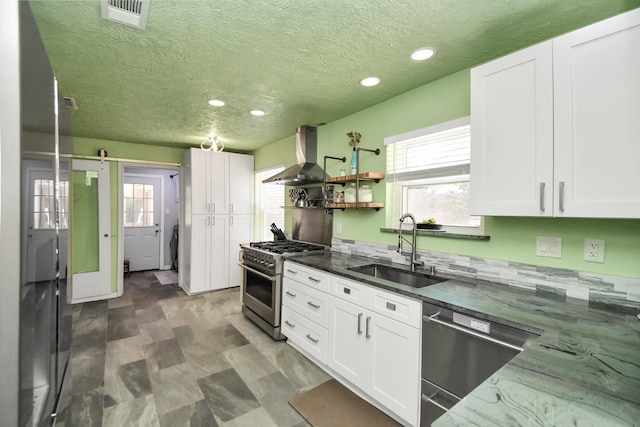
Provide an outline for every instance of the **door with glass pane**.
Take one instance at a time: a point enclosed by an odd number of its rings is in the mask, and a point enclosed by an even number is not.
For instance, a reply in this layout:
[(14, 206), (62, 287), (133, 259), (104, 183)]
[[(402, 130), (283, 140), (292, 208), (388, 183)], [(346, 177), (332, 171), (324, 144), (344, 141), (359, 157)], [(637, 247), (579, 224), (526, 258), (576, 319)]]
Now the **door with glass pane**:
[(109, 164), (97, 161), (79, 160), (74, 160), (72, 164), (73, 169), (71, 178), (72, 192), (72, 208), (73, 212), (71, 224), (72, 246), (72, 280), (71, 297), (74, 302), (99, 299), (107, 297), (113, 294), (111, 280), (111, 222), (110, 199), (110, 183)]
[[(34, 262), (32, 266), (26, 264), (26, 279), (28, 283), (50, 280), (50, 273), (43, 269), (44, 263), (39, 262), (35, 256), (37, 249), (47, 242), (55, 240), (55, 201), (53, 171), (38, 167), (36, 161), (25, 161), (27, 169), (29, 198), (28, 196), (29, 210), (27, 244), (27, 264)], [(60, 201), (60, 219), (59, 228), (60, 250), (59, 258), (60, 266), (60, 279), (66, 278), (68, 229), (68, 197), (69, 191), (68, 172), (61, 172), (59, 193)], [(36, 163), (36, 167), (30, 167), (32, 163)], [(56, 254), (51, 254), (53, 258)]]
[(130, 271), (136, 271), (160, 269), (161, 219), (161, 197), (162, 177), (137, 174), (125, 174), (123, 187), (124, 237), (124, 258), (129, 260)]

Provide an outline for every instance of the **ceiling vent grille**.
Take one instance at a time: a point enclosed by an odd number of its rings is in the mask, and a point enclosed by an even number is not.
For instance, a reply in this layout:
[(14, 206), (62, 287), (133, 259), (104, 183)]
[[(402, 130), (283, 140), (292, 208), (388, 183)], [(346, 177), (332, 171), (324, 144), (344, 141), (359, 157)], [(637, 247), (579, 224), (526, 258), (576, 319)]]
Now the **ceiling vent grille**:
[(150, 0), (101, 0), (101, 10), (102, 18), (133, 27), (138, 29), (145, 30), (146, 26)]

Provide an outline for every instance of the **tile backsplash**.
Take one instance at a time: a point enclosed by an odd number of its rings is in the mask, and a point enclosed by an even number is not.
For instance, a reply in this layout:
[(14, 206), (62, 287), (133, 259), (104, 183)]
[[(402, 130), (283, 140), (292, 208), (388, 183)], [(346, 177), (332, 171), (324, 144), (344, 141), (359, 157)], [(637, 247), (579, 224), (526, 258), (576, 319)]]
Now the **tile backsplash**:
[[(418, 258), (424, 261), (426, 266), (435, 266), (438, 273), (494, 282), (537, 292), (555, 294), (559, 297), (567, 297), (640, 309), (640, 278), (635, 278), (532, 265), (514, 262), (465, 256), (446, 253), (417, 250)], [(393, 262), (409, 265), (409, 256), (397, 254), (397, 246), (333, 238), (331, 251), (368, 257), (376, 260)]]

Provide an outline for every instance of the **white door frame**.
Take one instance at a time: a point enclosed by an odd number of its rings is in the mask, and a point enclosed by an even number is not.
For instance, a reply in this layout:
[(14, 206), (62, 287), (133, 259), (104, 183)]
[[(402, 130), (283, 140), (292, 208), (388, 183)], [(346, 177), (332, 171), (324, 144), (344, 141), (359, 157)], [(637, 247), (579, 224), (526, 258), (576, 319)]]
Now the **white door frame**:
[[(118, 269), (117, 292), (118, 296), (123, 295), (124, 275), (123, 263), (124, 261), (124, 207), (122, 202), (124, 195), (124, 182), (125, 168), (133, 168), (142, 169), (140, 168), (154, 169), (173, 170), (181, 172), (181, 166), (169, 166), (162, 164), (154, 164), (150, 162), (142, 164), (135, 162), (118, 162), (118, 234), (122, 237), (118, 239)], [(160, 263), (161, 269), (164, 269), (164, 246), (162, 243), (164, 240), (164, 227), (165, 221), (164, 217), (165, 201), (165, 191), (164, 176), (160, 175), (147, 174), (127, 173), (127, 175), (132, 175), (149, 176), (157, 178), (161, 177), (161, 194), (160, 243), (161, 250), (160, 255)], [(179, 223), (182, 223), (182, 212), (179, 208)]]
[[(159, 247), (159, 270), (165, 270), (164, 259), (164, 229), (165, 221), (164, 217), (165, 201), (165, 183), (163, 175), (159, 175), (135, 173), (125, 173), (123, 169), (123, 178), (120, 182), (119, 188), (123, 189), (125, 175), (131, 177), (138, 177), (158, 179), (160, 180), (160, 211), (158, 212), (159, 220), (158, 222), (159, 226), (159, 239), (158, 243)], [(123, 258), (124, 256), (124, 228), (123, 219), (124, 213), (123, 211), (124, 207), (122, 202), (123, 194), (121, 194), (118, 203), (119, 219), (120, 217), (119, 225), (122, 221), (122, 229), (120, 233), (123, 243)], [(154, 218), (158, 218), (155, 214)]]

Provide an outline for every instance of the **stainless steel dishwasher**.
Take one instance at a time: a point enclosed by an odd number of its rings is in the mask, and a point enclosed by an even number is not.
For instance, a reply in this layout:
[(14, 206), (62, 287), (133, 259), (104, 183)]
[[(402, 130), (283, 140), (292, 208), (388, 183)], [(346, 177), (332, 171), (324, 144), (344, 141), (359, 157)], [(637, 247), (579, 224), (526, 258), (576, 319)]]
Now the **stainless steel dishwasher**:
[(440, 306), (423, 302), (422, 355), (422, 374), (421, 427), (428, 426), (480, 384), (519, 353), (527, 339), (535, 335), (511, 327), (461, 314)]

